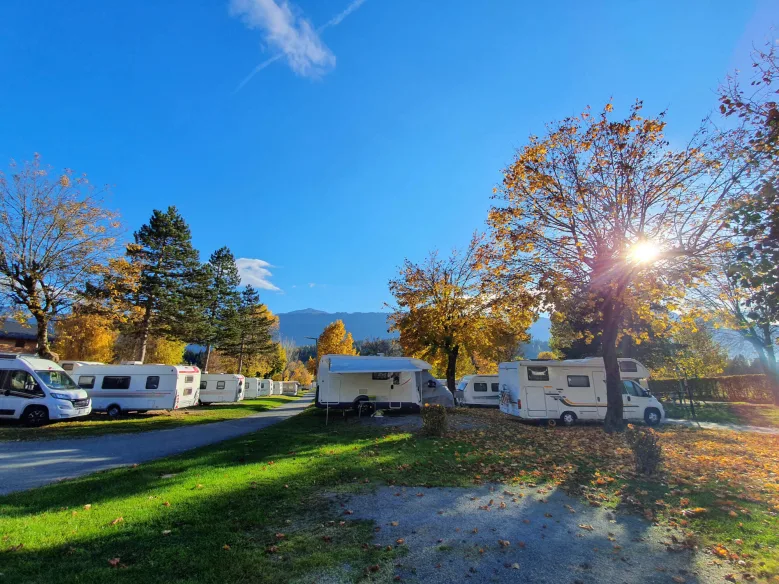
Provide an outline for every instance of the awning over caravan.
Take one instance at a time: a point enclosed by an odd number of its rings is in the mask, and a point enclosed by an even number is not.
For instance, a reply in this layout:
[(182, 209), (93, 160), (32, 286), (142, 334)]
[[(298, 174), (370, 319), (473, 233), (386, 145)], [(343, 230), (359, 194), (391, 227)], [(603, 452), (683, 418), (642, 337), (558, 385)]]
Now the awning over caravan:
[(368, 356), (364, 357), (356, 356), (340, 356), (335, 355), (327, 357), (330, 359), (330, 373), (375, 373), (384, 372), (388, 373), (411, 372), (430, 370), (431, 366), (427, 363), (419, 359), (400, 357), (390, 357)]

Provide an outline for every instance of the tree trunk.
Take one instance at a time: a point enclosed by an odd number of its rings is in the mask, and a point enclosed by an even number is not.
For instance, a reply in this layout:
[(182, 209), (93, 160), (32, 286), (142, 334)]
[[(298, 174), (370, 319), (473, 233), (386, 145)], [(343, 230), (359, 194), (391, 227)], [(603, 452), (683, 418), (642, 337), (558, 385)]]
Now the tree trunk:
[(621, 377), (617, 355), (617, 340), (619, 332), (619, 324), (621, 313), (620, 307), (611, 299), (607, 299), (603, 312), (602, 348), (606, 374), (607, 402), (607, 410), (604, 422), (605, 431), (609, 433), (624, 430), (624, 423), (622, 389)]
[(748, 329), (748, 334), (741, 334), (750, 342), (757, 353), (762, 368), (768, 380), (770, 389), (772, 393), (774, 404), (779, 406), (779, 371), (772, 341), (770, 325), (766, 325), (761, 332), (762, 336), (757, 334), (757, 331), (753, 328)]
[(241, 341), (239, 354), (238, 363), (238, 374), (242, 374), (242, 370), (244, 353), (244, 343), (243, 338)]
[(212, 346), (209, 342), (206, 347), (206, 351), (203, 364), (203, 372), (207, 372), (208, 370), (208, 366), (212, 350)]
[(49, 315), (44, 312), (37, 312), (32, 315), (35, 317), (37, 324), (37, 352), (40, 358), (52, 360), (57, 360), (58, 356), (52, 352), (49, 342), (48, 333)]
[(143, 318), (141, 331), (139, 339), (139, 344), (137, 354), (137, 360), (143, 363), (146, 357), (150, 328), (151, 314), (151, 301), (147, 301)]
[(454, 399), (456, 387), (456, 368), (459, 351), (459, 346), (457, 345), (447, 351), (447, 364), (446, 373), (447, 385)]

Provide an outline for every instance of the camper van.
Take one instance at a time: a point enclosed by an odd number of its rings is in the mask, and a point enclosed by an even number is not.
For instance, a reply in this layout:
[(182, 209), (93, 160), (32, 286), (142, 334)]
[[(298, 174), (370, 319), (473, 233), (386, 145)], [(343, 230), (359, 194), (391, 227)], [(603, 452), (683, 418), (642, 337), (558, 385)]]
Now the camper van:
[(498, 375), (467, 375), (462, 378), (456, 389), (455, 396), (458, 405), (469, 406), (478, 406), (499, 407), (499, 379)]
[(291, 396), (297, 396), (300, 385), (299, 382), (289, 381), (281, 382), (282, 386), (282, 395)]
[(0, 355), (0, 419), (20, 419), (28, 426), (39, 426), (50, 420), (59, 420), (84, 416), (91, 412), (92, 406), (87, 392), (77, 386), (68, 375), (57, 363), (30, 355), (10, 353)]
[[(504, 413), (526, 419), (538, 419), (557, 420), (566, 425), (572, 425), (578, 420), (601, 420), (605, 418), (607, 406), (605, 366), (602, 357), (560, 361), (542, 360), (501, 363), (499, 367), (500, 400), (500, 410)], [(649, 425), (658, 425), (666, 416), (662, 404), (646, 390), (646, 381), (650, 373), (642, 364), (632, 359), (619, 359), (623, 394), (624, 414), (625, 420), (643, 420)]]
[(370, 409), (417, 410), (425, 403), (435, 403), (450, 407), (454, 404), (451, 392), (430, 374), (431, 365), (419, 359), (399, 357), (327, 355), (320, 360), (318, 371), (316, 405), (321, 408), (352, 409), (358, 412), (365, 407)]
[(256, 378), (246, 378), (244, 388), (244, 399), (256, 399), (259, 395), (259, 387), (260, 379)]
[(82, 389), (86, 390), (92, 400), (93, 410), (106, 412), (112, 419), (124, 412), (145, 412), (151, 410), (171, 410), (189, 407), (197, 404), (200, 379), (200, 369), (191, 365), (177, 366), (150, 364), (124, 363), (117, 365), (98, 364), (82, 362), (68, 362), (73, 379)]
[(261, 397), (270, 396), (272, 391), (272, 380), (268, 379), (259, 379), (259, 396)]
[(212, 403), (237, 402), (244, 399), (244, 387), (245, 379), (243, 375), (231, 374), (202, 374), (200, 382), (200, 403), (203, 405), (208, 405)]

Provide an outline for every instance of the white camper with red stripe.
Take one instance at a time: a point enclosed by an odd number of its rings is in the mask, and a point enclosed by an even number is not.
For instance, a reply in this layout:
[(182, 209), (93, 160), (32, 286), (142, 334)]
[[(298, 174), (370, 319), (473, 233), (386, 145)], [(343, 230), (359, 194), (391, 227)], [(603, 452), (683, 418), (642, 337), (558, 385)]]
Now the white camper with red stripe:
[(189, 407), (197, 404), (201, 373), (198, 367), (189, 365), (173, 366), (169, 365), (125, 363), (117, 365), (86, 363), (72, 361), (67, 363), (71, 376), (78, 386), (87, 391), (92, 401), (92, 411), (103, 411), (113, 418), (125, 412), (143, 412), (151, 410), (171, 410)]

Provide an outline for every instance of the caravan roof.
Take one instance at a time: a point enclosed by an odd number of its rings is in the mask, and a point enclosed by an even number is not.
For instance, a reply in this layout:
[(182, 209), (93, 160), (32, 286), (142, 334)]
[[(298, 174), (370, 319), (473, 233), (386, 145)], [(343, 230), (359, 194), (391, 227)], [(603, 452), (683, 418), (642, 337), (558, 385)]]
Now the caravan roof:
[(419, 359), (403, 357), (360, 356), (328, 355), (322, 359), (329, 359), (329, 370), (333, 373), (371, 373), (386, 372), (390, 373), (403, 372), (417, 372), (431, 369), (431, 365)]

